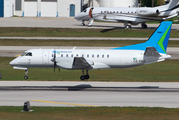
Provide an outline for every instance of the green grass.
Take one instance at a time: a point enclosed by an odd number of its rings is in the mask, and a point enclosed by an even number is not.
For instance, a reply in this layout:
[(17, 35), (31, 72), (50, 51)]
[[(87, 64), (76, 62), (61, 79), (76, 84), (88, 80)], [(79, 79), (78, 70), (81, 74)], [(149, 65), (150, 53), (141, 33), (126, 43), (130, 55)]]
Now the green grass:
[[(3, 46), (73, 46), (71, 47), (76, 46), (97, 46), (112, 47), (110, 46), (114, 47), (117, 47), (130, 45), (135, 44), (146, 42), (145, 40), (4, 40), (0, 39), (0, 45)], [(169, 41), (169, 42), (168, 46), (171, 47), (179, 47), (179, 41)]]
[[(167, 60), (163, 62), (146, 65), (141, 66), (137, 67), (122, 69), (115, 69), (97, 70), (93, 70), (89, 71), (90, 78), (89, 81), (114, 81), (119, 82), (117, 81), (132, 82), (179, 82), (179, 73), (178, 75), (179, 67), (179, 60)], [(61, 69), (60, 73), (59, 73), (57, 68), (55, 73), (53, 72), (53, 68), (30, 68), (29, 71), (29, 81), (38, 81), (42, 80), (43, 81), (80, 81), (80, 76), (82, 75), (82, 71), (80, 70), (67, 70)], [(23, 81), (24, 73), (26, 71), (18, 70), (14, 70), (9, 64), (9, 63), (13, 58), (0, 57), (0, 71), (2, 76), (1, 80), (5, 80), (9, 81), (18, 80)]]
[[(156, 30), (154, 29), (133, 29), (129, 30), (121, 29), (81, 29), (63, 28), (25, 28), (27, 27), (21, 28), (11, 27), (7, 28), (5, 27), (1, 27), (0, 32), (0, 37), (147, 37), (147, 38), (151, 36), (151, 34)], [(179, 38), (178, 30), (171, 30), (171, 36), (169, 37), (175, 38)]]
[(31, 109), (35, 111), (31, 112), (19, 112), (24, 108), (22, 107), (0, 107), (0, 119), (3, 120), (53, 120), (58, 120), (56, 119), (63, 120), (178, 120), (179, 116), (179, 109), (177, 108), (157, 108), (137, 107), (88, 107), (31, 107)]

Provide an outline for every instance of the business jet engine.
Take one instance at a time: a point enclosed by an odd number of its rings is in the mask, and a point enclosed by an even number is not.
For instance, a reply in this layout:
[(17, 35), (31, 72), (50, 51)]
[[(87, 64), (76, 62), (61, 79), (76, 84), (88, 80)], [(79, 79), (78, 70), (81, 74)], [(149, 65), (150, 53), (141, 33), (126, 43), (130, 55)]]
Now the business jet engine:
[(156, 16), (160, 13), (158, 9), (152, 8), (138, 8), (137, 10), (137, 14), (143, 16)]

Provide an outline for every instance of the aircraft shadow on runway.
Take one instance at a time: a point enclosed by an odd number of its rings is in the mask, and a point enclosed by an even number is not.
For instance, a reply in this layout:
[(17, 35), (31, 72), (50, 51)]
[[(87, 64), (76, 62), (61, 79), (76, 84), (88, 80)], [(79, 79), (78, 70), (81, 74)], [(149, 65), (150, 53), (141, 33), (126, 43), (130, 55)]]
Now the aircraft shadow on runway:
[(127, 92), (179, 92), (179, 88), (161, 88), (158, 86), (147, 86), (131, 87), (96, 87), (92, 86), (89, 84), (78, 84), (80, 85), (72, 86), (0, 86), (0, 90), (42, 90), (47, 91), (51, 90), (58, 91), (106, 91)]

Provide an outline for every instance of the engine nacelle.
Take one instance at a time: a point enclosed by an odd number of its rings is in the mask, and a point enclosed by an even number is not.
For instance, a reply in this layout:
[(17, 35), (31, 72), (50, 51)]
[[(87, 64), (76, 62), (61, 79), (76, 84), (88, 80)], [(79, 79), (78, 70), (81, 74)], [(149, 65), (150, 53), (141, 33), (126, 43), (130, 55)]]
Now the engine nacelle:
[(137, 14), (143, 16), (157, 15), (160, 13), (158, 9), (152, 8), (138, 8), (137, 10)]

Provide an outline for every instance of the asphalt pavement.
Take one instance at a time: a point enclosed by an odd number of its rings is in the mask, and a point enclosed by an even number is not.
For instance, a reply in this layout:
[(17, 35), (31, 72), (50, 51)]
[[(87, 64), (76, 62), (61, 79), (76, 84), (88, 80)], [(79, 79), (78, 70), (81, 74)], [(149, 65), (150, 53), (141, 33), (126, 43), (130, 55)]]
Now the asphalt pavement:
[[(77, 21), (72, 17), (58, 17), (54, 18), (48, 17), (14, 17), (10, 18), (0, 18), (0, 27), (44, 27), (49, 28), (47, 27), (54, 28), (82, 28), (89, 29), (87, 28), (100, 29), (124, 29), (124, 24), (122, 23), (117, 23), (99, 22), (94, 22), (91, 27), (85, 26), (81, 26), (81, 22)], [(158, 24), (146, 24), (148, 25), (148, 29), (155, 29), (159, 26), (159, 22)], [(140, 23), (139, 25), (133, 26), (131, 27), (134, 29), (142, 29)], [(172, 27), (172, 29), (179, 29), (179, 24), (173, 24)]]
[(179, 96), (178, 97), (179, 89), (179, 82), (84, 82), (54, 81), (56, 82), (48, 81), (0, 81), (0, 106), (23, 106), (25, 101), (30, 101), (31, 106), (68, 106), (72, 107), (77, 106), (114, 106), (127, 107), (131, 106), (136, 107), (158, 107), (175, 108), (179, 108), (179, 100), (178, 102)]

